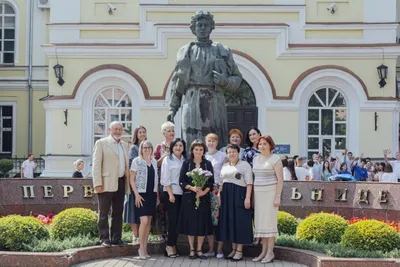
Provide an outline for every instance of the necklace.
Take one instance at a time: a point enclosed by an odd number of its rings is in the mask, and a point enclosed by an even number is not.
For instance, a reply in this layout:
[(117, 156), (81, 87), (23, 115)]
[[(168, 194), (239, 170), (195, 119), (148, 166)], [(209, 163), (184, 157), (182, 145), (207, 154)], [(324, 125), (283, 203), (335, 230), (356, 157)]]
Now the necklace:
[(230, 161), (229, 164), (231, 166), (236, 166), (238, 164), (239, 160), (239, 158), (233, 165)]

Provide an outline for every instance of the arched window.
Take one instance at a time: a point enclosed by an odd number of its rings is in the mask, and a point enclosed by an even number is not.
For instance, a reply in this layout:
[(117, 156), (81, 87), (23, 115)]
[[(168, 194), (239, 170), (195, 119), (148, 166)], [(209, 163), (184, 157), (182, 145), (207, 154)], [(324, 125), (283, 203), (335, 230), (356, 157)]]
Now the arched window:
[(125, 91), (119, 88), (109, 88), (100, 92), (95, 99), (94, 108), (93, 113), (94, 111), (94, 126), (94, 143), (99, 139), (108, 135), (108, 128), (109, 124), (113, 121), (122, 121), (124, 130), (122, 138), (129, 141), (132, 133), (132, 103), (130, 98)]
[(16, 19), (15, 12), (12, 6), (6, 3), (0, 3), (0, 50), (1, 53), (0, 58), (1, 64), (14, 64), (15, 54), (15, 42), (16, 34), (15, 36), (16, 24)]
[(313, 93), (308, 103), (308, 158), (312, 158), (312, 154), (322, 152), (324, 157), (329, 156), (335, 157), (342, 153), (346, 147), (347, 135), (347, 107), (346, 100), (342, 94), (337, 90), (330, 88), (322, 88)]

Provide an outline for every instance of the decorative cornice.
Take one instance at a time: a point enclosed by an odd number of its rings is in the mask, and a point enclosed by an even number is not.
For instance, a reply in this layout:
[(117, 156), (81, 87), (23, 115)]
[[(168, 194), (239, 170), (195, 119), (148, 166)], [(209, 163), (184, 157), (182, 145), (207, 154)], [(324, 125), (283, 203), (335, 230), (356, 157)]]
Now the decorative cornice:
[(317, 66), (309, 69), (305, 71), (301, 74), (298, 77), (294, 82), (291, 87), (288, 98), (286, 99), (292, 99), (296, 89), (297, 89), (299, 84), (308, 76), (314, 72), (326, 69), (334, 69), (343, 71), (353, 76), (361, 85), (366, 96), (368, 100), (380, 101), (400, 101), (400, 99), (399, 98), (391, 97), (373, 97), (369, 96), (368, 90), (366, 85), (362, 79), (359, 76), (349, 69), (345, 67), (336, 65), (320, 65), (322, 66)]
[(81, 84), (87, 77), (96, 72), (102, 70), (118, 70), (126, 73), (130, 75), (139, 83), (142, 90), (143, 90), (143, 94), (146, 100), (161, 100), (165, 98), (165, 96), (150, 96), (148, 88), (146, 84), (142, 78), (132, 70), (122, 65), (116, 64), (104, 64), (93, 68), (84, 73), (78, 81), (74, 88), (74, 89), (71, 95), (51, 96), (46, 98), (45, 100), (61, 100), (74, 99)]

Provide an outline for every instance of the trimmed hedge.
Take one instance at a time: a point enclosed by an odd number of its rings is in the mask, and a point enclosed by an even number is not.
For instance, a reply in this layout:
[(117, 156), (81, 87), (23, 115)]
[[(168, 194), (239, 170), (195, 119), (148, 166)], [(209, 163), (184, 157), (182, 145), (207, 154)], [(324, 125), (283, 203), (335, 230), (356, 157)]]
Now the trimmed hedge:
[(311, 240), (315, 239), (317, 242), (324, 243), (338, 243), (341, 241), (341, 237), (348, 226), (348, 224), (344, 218), (338, 215), (327, 213), (320, 212), (322, 213), (316, 213), (311, 215), (302, 221), (297, 228), (296, 237), (300, 240)]
[(356, 249), (360, 249), (372, 251), (381, 251), (388, 252), (400, 247), (400, 237), (396, 230), (392, 227), (383, 222), (375, 220), (364, 220), (351, 225), (347, 228), (343, 235), (341, 240), (341, 244), (345, 247)]
[(26, 246), (28, 246), (39, 240), (41, 240), (49, 238), (49, 232), (46, 226), (35, 218), (30, 216), (10, 215), (5, 217), (0, 218), (0, 248), (7, 249), (14, 251), (24, 250)]
[(298, 221), (297, 220), (294, 216), (289, 213), (282, 211), (278, 211), (278, 230), (279, 234), (285, 234), (292, 235), (296, 234), (296, 230), (298, 225)]
[(85, 236), (94, 237), (98, 235), (97, 218), (97, 214), (93, 211), (89, 209), (81, 208), (71, 208), (63, 211), (56, 215), (51, 225), (51, 234), (53, 239), (58, 239), (63, 240), (69, 238), (80, 236)]

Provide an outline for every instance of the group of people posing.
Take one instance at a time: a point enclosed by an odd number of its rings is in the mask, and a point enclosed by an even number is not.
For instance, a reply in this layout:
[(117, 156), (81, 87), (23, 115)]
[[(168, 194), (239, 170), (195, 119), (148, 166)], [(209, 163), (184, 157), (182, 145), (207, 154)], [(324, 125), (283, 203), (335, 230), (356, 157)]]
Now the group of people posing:
[(363, 181), (393, 183), (400, 181), (400, 154), (396, 152), (396, 160), (389, 160), (387, 154), (391, 151), (385, 150), (384, 153), (384, 159), (385, 161), (373, 163), (370, 158), (364, 158), (363, 154), (358, 157), (353, 156), (353, 153), (348, 151), (346, 147), (342, 163), (338, 157), (334, 158), (329, 156), (324, 159), (321, 154), (313, 154), (312, 159), (305, 161), (307, 159), (296, 155), (291, 158), (284, 156), (282, 158), (284, 180), (319, 181), (347, 180), (348, 177), (354, 181)]
[[(277, 218), (283, 184), (283, 168), (281, 158), (272, 152), (276, 145), (270, 136), (262, 136), (257, 128), (250, 129), (246, 136), (247, 149), (240, 148), (243, 137), (240, 130), (232, 129), (228, 135), (229, 144), (221, 149), (217, 150), (219, 136), (213, 133), (208, 134), (204, 140), (196, 139), (188, 146), (183, 139), (175, 138), (173, 122), (165, 122), (161, 128), (165, 140), (155, 148), (147, 138), (146, 127), (139, 126), (135, 129), (129, 154), (124, 152), (127, 144), (120, 140), (123, 125), (119, 122), (112, 122), (109, 129), (111, 135), (96, 142), (93, 159), (93, 179), (99, 202), (99, 226), (100, 238), (103, 246), (118, 245), (126, 245), (121, 240), (122, 210), (125, 222), (132, 225), (134, 242), (140, 243), (138, 254), (141, 259), (148, 259), (147, 245), (152, 220), (161, 220), (168, 218), (161, 224), (166, 225), (167, 238), (166, 257), (179, 257), (176, 247), (178, 234), (187, 235), (190, 248), (189, 257), (203, 259), (214, 256), (240, 262), (243, 258), (243, 246), (253, 244), (253, 238), (260, 238), (262, 245), (261, 254), (252, 260), (265, 263), (274, 260), (273, 250), (276, 236), (278, 235)], [(196, 187), (189, 172), (200, 168), (212, 173), (203, 188)], [(228, 255), (224, 255), (222, 250), (223, 242), (232, 242), (232, 250)], [(116, 170), (111, 171), (105, 157), (115, 157)], [(207, 254), (202, 252), (203, 242), (207, 236), (209, 247)], [(157, 211), (160, 207), (159, 202), (164, 204), (165, 214), (158, 215)], [(108, 228), (108, 212), (111, 207), (111, 229)], [(126, 196), (123, 205), (120, 198), (125, 192)], [(214, 240), (217, 241), (217, 253), (214, 252)], [(129, 176), (125, 164), (130, 166)], [(201, 202), (196, 204), (198, 197)]]

